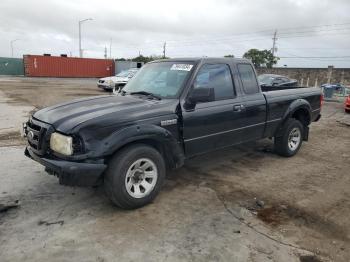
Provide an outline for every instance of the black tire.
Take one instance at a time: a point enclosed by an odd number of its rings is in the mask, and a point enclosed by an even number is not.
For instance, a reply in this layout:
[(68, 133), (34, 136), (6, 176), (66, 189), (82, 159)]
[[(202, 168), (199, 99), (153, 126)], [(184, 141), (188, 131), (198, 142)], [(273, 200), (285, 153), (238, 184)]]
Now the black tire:
[[(104, 185), (106, 193), (110, 200), (116, 205), (124, 209), (133, 209), (138, 208), (150, 203), (158, 194), (164, 181), (166, 170), (164, 159), (158, 151), (152, 147), (142, 144), (135, 144), (125, 148), (115, 154), (110, 161), (104, 177)], [(126, 184), (126, 178), (129, 168), (140, 159), (148, 159), (156, 166), (157, 178), (154, 186), (149, 193), (143, 197), (136, 198), (129, 194)], [(142, 185), (138, 188), (142, 190)]]
[[(284, 125), (282, 133), (280, 136), (275, 137), (274, 141), (275, 147), (275, 152), (280, 155), (286, 157), (290, 157), (295, 155), (299, 150), (302, 144), (304, 135), (304, 127), (301, 122), (293, 118), (292, 118), (287, 120), (287, 121)], [(292, 132), (297, 132), (294, 130), (299, 130), (299, 141), (297, 145), (291, 146), (290, 145), (290, 140), (289, 140)], [(291, 142), (294, 143), (296, 142)]]

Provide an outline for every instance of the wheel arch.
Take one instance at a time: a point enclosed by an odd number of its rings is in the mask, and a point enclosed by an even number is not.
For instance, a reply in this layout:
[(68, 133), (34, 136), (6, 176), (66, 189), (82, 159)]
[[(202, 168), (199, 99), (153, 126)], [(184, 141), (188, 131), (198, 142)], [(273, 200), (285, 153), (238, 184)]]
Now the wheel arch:
[(283, 128), (285, 124), (290, 118), (294, 118), (300, 121), (303, 125), (305, 129), (308, 128), (308, 127), (311, 122), (311, 107), (308, 101), (304, 99), (298, 99), (294, 101), (290, 104), (290, 105), (282, 118), (282, 120), (278, 128), (277, 129), (275, 136), (280, 136), (283, 130)]
[(174, 137), (170, 131), (159, 126), (153, 125), (135, 125), (123, 129), (111, 135), (105, 143), (108, 143), (109, 145), (108, 149), (103, 153), (106, 157), (107, 163), (114, 154), (127, 147), (136, 144), (144, 144), (152, 147), (156, 149), (164, 158), (167, 168), (176, 168), (182, 166), (184, 162), (184, 152), (181, 143)]

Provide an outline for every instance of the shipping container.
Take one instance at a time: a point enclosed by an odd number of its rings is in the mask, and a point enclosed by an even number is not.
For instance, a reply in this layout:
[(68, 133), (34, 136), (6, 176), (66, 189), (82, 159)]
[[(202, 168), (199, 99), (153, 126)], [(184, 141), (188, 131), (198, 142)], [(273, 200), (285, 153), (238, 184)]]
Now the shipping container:
[(142, 67), (144, 63), (143, 62), (125, 61), (121, 61), (115, 60), (115, 75), (116, 75), (125, 70), (127, 70), (131, 68), (140, 68)]
[(24, 55), (24, 61), (25, 75), (32, 77), (68, 77), (99, 78), (114, 75), (114, 61), (107, 59), (76, 58), (60, 56), (53, 56), (47, 55), (43, 56), (33, 55)]
[(15, 58), (10, 58), (0, 57), (0, 75), (24, 75), (24, 70), (23, 59)]

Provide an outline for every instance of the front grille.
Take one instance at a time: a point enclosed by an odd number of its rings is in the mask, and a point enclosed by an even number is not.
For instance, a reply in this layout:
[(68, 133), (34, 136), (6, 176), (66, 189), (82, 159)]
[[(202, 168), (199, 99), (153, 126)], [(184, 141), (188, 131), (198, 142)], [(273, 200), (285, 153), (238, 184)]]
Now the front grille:
[(26, 132), (27, 136), (28, 143), (33, 150), (38, 154), (42, 155), (45, 151), (47, 142), (45, 139), (47, 133), (48, 125), (44, 123), (31, 119), (31, 120), (27, 122)]

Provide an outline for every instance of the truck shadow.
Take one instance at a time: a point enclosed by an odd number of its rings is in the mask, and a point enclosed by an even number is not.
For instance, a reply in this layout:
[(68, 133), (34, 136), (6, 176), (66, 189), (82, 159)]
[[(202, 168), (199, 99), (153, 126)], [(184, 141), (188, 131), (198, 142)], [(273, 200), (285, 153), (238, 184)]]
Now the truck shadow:
[[(320, 233), (326, 237), (340, 240), (346, 242), (350, 241), (346, 228), (331, 221), (310, 210), (299, 207), (287, 198), (283, 199), (279, 199), (265, 187), (271, 187), (281, 180), (275, 177), (270, 180), (266, 180), (264, 185), (258, 185), (261, 179), (261, 175), (265, 173), (265, 178), (269, 176), (268, 171), (265, 170), (268, 162), (288, 160), (273, 153), (273, 144), (269, 139), (264, 140), (240, 145), (240, 146), (229, 148), (193, 158), (187, 161), (183, 167), (177, 170), (170, 172), (165, 186), (164, 191), (175, 190), (179, 188), (188, 186), (205, 187), (209, 188), (216, 192), (217, 196), (225, 206), (238, 207), (250, 210), (253, 215), (257, 218), (269, 226), (273, 228), (292, 223), (298, 227), (304, 226)], [(262, 199), (263, 199), (263, 205), (256, 204)]]

